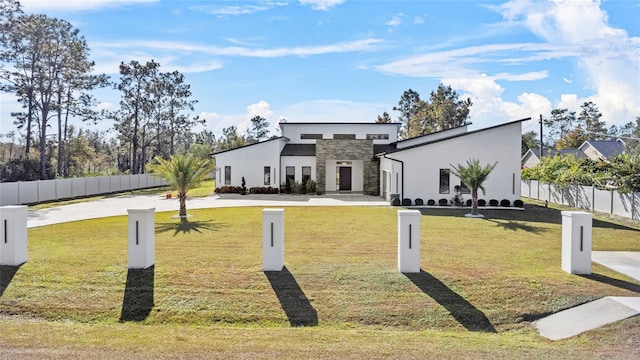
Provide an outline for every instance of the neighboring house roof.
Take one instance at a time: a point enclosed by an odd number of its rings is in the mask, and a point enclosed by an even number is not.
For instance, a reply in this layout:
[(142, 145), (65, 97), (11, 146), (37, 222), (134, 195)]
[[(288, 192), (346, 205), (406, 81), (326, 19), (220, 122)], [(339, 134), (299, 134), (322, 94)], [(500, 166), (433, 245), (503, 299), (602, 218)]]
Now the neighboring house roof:
[(333, 125), (337, 124), (342, 125), (372, 125), (376, 126), (383, 125), (395, 125), (400, 126), (403, 124), (399, 122), (384, 123), (370, 122), (283, 122), (278, 125), (285, 125), (289, 124), (298, 125)]
[(234, 148), (221, 151), (217, 152), (214, 152), (211, 156), (215, 157), (215, 155), (221, 154), (226, 152), (235, 151), (233, 150), (243, 149), (248, 147), (263, 144), (272, 141), (284, 139), (285, 140), (289, 140), (285, 137), (282, 136), (278, 137), (259, 142), (241, 146), (239, 147)]
[(490, 127), (472, 131), (458, 134), (446, 137), (438, 138), (432, 141), (428, 141), (420, 143), (410, 146), (398, 149), (399, 148), (395, 147), (396, 143), (388, 144), (394, 147), (388, 151), (383, 152), (389, 154), (408, 150), (448, 140), (473, 134), (479, 133), (510, 125), (523, 122), (532, 119), (530, 118), (526, 118), (524, 119), (518, 120), (510, 122), (497, 125)]
[(280, 154), (282, 156), (316, 156), (316, 144), (286, 144)]
[(579, 147), (583, 151), (583, 147), (590, 145), (604, 158), (611, 158), (623, 153), (624, 153), (624, 142), (620, 141), (621, 140), (601, 141), (588, 140)]
[[(587, 157), (582, 150), (574, 148), (563, 149), (559, 150), (551, 148), (553, 149), (543, 149), (543, 156), (550, 156), (552, 157), (556, 155), (561, 155), (559, 156), (568, 155), (574, 155), (577, 159), (587, 158)], [(536, 148), (528, 150), (522, 157), (522, 161), (524, 162), (533, 157), (539, 161), (540, 161), (540, 149)]]

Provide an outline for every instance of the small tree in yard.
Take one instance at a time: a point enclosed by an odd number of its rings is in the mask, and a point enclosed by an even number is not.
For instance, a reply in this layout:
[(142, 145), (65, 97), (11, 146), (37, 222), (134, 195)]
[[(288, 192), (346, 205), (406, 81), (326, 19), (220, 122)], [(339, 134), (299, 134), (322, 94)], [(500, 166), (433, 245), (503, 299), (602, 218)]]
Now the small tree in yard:
[(498, 163), (488, 164), (483, 167), (478, 159), (469, 159), (466, 166), (461, 165), (459, 164), (455, 166), (450, 164), (453, 168), (451, 172), (456, 176), (471, 190), (472, 202), (472, 216), (477, 216), (478, 193), (478, 189), (482, 190), (484, 195), (485, 191), (483, 184), (497, 164)]
[(189, 155), (174, 155), (168, 161), (157, 156), (147, 167), (149, 172), (164, 179), (169, 183), (171, 187), (177, 190), (180, 206), (179, 213), (180, 219), (186, 219), (187, 215), (186, 204), (186, 198), (189, 190), (197, 186), (202, 182), (210, 178), (211, 172), (215, 170), (212, 163), (208, 160), (199, 158)]

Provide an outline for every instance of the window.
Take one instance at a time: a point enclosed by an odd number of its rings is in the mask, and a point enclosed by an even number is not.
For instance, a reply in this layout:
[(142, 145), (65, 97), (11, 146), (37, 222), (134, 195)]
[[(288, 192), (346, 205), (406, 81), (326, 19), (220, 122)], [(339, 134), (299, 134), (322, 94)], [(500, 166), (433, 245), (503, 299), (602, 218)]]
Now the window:
[(371, 140), (388, 140), (389, 138), (389, 134), (366, 134), (366, 139)]
[(300, 134), (300, 139), (323, 139), (323, 134)]
[(442, 194), (449, 194), (450, 192), (450, 170), (448, 169), (440, 169), (439, 174), (439, 193)]
[(224, 180), (225, 185), (231, 185), (231, 166), (225, 166), (225, 180)]
[(356, 139), (356, 138), (355, 134), (333, 134), (333, 139), (340, 140), (345, 140)]
[(306, 184), (310, 179), (311, 181), (311, 167), (303, 166), (302, 169), (302, 184)]
[(467, 187), (468, 186), (461, 181), (460, 181), (460, 193), (463, 194), (470, 194), (471, 190)]
[(295, 180), (295, 167), (291, 166), (287, 166), (286, 169), (286, 179), (285, 177), (286, 184), (289, 184), (294, 182)]
[(271, 169), (269, 166), (265, 166), (264, 169), (264, 185), (270, 185), (271, 183)]

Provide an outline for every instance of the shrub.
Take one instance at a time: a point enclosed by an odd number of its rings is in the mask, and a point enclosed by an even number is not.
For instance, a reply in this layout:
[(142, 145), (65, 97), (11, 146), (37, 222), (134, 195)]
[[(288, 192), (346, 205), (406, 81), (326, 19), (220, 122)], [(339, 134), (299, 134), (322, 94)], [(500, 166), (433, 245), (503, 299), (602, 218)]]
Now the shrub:
[(216, 188), (215, 191), (217, 193), (240, 193), (242, 192), (242, 188), (238, 186), (221, 186), (223, 187)]
[(402, 206), (411, 206), (412, 202), (411, 199), (407, 198), (404, 198), (402, 201)]
[(415, 205), (420, 206), (422, 206), (424, 203), (422, 199), (420, 198), (416, 198), (415, 203)]
[(478, 202), (478, 206), (482, 206), (482, 207), (486, 206), (486, 201), (483, 199), (479, 199)]
[(431, 199), (430, 198), (427, 202), (427, 205), (430, 206), (434, 206), (435, 204), (435, 200)]
[(441, 198), (438, 202), (440, 206), (447, 206), (448, 204), (449, 203), (447, 199)]
[(510, 207), (511, 203), (510, 200), (506, 199), (502, 199), (500, 202), (500, 206), (505, 207)]
[(252, 194), (278, 194), (279, 190), (276, 188), (270, 187), (253, 187), (248, 190)]
[(393, 198), (391, 202), (391, 205), (394, 206), (400, 206), (401, 202), (399, 198)]
[(494, 199), (490, 199), (489, 202), (489, 206), (496, 207), (494, 206), (498, 206), (499, 203), (498, 200)]
[(515, 206), (513, 207), (517, 207), (522, 208), (524, 204), (523, 205), (523, 201), (518, 199), (519, 200), (515, 200), (513, 205)]
[(244, 176), (241, 179), (241, 193), (242, 195), (246, 195), (247, 194), (247, 190), (246, 183)]
[(310, 179), (305, 184), (305, 188), (307, 193), (315, 193), (316, 191), (316, 183), (315, 181)]
[(468, 199), (466, 202), (466, 206), (471, 206), (472, 204), (472, 199)]

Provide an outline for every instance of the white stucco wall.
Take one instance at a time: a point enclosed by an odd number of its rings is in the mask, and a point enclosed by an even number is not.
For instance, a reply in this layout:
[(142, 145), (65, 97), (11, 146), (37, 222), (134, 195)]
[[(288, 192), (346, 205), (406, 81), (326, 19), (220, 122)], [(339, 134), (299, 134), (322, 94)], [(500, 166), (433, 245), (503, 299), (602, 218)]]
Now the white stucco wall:
[(398, 142), (397, 147), (399, 149), (401, 149), (420, 144), (434, 141), (448, 137), (463, 134), (467, 132), (467, 125), (451, 129), (450, 129), (431, 134), (426, 135), (405, 140)]
[[(390, 154), (387, 156), (404, 161), (404, 191), (402, 191), (402, 181), (399, 175), (400, 188), (403, 197), (412, 199), (421, 198), (426, 202), (430, 199), (437, 201), (442, 198), (450, 199), (455, 195), (454, 186), (460, 183), (454, 175), (450, 175), (450, 187), (449, 194), (439, 194), (439, 169), (452, 169), (451, 165), (466, 164), (467, 159), (474, 158), (479, 159), (481, 164), (493, 163), (497, 161), (497, 165), (484, 184), (487, 191), (484, 195), (480, 190), (479, 197), (486, 200), (495, 199), (499, 201), (505, 199), (512, 201), (520, 198), (520, 188), (521, 184), (520, 175), (521, 159), (520, 155), (521, 137), (521, 123), (512, 124), (426, 145)], [(381, 169), (394, 172), (401, 171), (400, 163), (381, 158)], [(392, 190), (396, 187), (395, 174), (392, 178)], [(465, 200), (469, 199), (471, 195), (464, 195)]]
[[(389, 154), (389, 158), (380, 158), (380, 187), (384, 184), (382, 177), (385, 171), (389, 173), (389, 180), (387, 183), (387, 192), (385, 198), (388, 202), (390, 199), (390, 194), (399, 194), (401, 190), (402, 178), (402, 163), (388, 159), (394, 156)], [(381, 195), (385, 193), (381, 187), (380, 192)]]
[(400, 124), (396, 123), (379, 124), (377, 123), (328, 123), (324, 124), (316, 123), (282, 123), (280, 125), (284, 137), (290, 139), (290, 143), (303, 144), (314, 144), (316, 139), (301, 139), (300, 134), (323, 134), (323, 139), (332, 139), (334, 134), (355, 134), (357, 139), (366, 139), (366, 134), (389, 134), (389, 139), (381, 140), (374, 140), (374, 144), (387, 144), (397, 141), (397, 135)]
[[(230, 186), (240, 186), (242, 177), (244, 176), (247, 188), (256, 187), (263, 187), (267, 186), (278, 187), (279, 183), (280, 153), (286, 142), (283, 138), (264, 142), (213, 155), (216, 160), (216, 187), (225, 186), (225, 166), (231, 166), (231, 181)], [(271, 174), (270, 185), (264, 184), (264, 167), (268, 165), (271, 169)]]
[(302, 183), (302, 167), (311, 167), (311, 179), (316, 181), (316, 158), (313, 156), (283, 156), (281, 159), (281, 170), (280, 168), (281, 179), (280, 184), (284, 184), (286, 175), (286, 166), (295, 166), (295, 181)]

